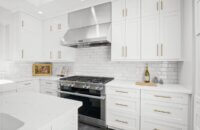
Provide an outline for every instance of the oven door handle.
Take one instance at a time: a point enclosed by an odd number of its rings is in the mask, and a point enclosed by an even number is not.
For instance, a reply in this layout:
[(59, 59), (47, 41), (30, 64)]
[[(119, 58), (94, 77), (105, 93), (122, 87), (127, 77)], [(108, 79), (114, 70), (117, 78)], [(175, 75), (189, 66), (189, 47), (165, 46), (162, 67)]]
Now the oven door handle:
[(101, 97), (89, 95), (85, 94), (75, 93), (71, 92), (61, 91), (57, 90), (58, 93), (66, 94), (78, 96), (91, 98), (101, 100), (105, 100), (105, 96), (99, 96)]

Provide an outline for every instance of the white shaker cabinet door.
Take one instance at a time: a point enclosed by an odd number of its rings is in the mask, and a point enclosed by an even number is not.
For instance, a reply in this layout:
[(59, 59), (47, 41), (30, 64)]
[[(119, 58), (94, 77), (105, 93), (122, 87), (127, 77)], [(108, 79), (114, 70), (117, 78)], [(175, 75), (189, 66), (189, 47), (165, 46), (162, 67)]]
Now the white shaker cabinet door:
[(142, 50), (141, 54), (142, 59), (147, 60), (155, 60), (159, 58), (160, 54), (159, 46), (160, 48), (159, 41), (159, 17), (157, 16), (153, 16), (155, 17), (146, 17), (142, 18), (142, 29), (141, 36), (142, 34), (141, 43), (141, 52)]
[(159, 0), (142, 0), (141, 3), (141, 7), (142, 7), (141, 11), (142, 17), (152, 16), (159, 15), (159, 7), (160, 9), (159, 4)]
[(126, 57), (127, 60), (139, 60), (140, 58), (140, 20), (138, 19), (134, 19), (136, 20), (127, 20), (126, 23), (126, 36), (125, 34), (126, 40), (126, 45), (125, 49)]
[(126, 0), (126, 7), (125, 11), (126, 19), (127, 20), (138, 18), (140, 17), (140, 0)]
[(177, 59), (177, 60), (181, 58), (181, 24), (180, 17), (179, 13), (174, 13), (170, 14), (164, 14), (160, 16), (160, 42), (161, 48), (160, 46), (161, 54), (162, 58), (170, 60), (171, 59)]
[(180, 12), (181, 6), (181, 0), (161, 0), (160, 3), (161, 1), (160, 6), (161, 13), (170, 14), (168, 13)]
[(122, 21), (118, 22), (113, 22), (112, 25), (112, 53), (111, 51), (112, 55), (112, 60), (119, 60), (125, 57), (125, 45), (124, 47), (125, 39), (125, 21), (122, 22)]
[(180, 59), (181, 57), (181, 23), (180, 8), (181, 4), (180, 0), (161, 0), (161, 4), (160, 19), (160, 40), (161, 48), (160, 46), (161, 53), (161, 57), (168, 60), (173, 59)]
[(112, 3), (112, 20), (113, 22), (120, 21), (123, 19), (125, 19), (125, 0), (113, 0)]
[(196, 0), (196, 4), (195, 9), (196, 7), (195, 11), (196, 10), (195, 14), (196, 18), (196, 22), (195, 27), (196, 31), (195, 29), (196, 33), (196, 35), (199, 35), (200, 33), (200, 0)]

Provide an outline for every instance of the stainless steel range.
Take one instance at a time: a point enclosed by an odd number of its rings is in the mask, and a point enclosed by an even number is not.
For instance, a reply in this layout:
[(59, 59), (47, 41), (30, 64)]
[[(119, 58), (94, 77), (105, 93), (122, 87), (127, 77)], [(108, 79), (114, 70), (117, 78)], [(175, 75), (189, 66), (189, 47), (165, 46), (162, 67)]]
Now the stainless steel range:
[(60, 81), (60, 89), (59, 94), (60, 92), (60, 97), (70, 99), (81, 101), (83, 102), (83, 106), (79, 109), (79, 121), (85, 123), (86, 123), (98, 126), (105, 127), (105, 84), (113, 80), (113, 78), (103, 77), (99, 77), (79, 76), (71, 76), (73, 77), (61, 78)]

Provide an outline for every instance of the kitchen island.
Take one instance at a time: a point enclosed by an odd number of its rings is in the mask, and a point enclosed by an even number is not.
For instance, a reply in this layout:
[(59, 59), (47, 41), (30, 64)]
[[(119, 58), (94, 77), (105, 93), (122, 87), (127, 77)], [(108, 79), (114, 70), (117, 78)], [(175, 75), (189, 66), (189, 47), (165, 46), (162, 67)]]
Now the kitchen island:
[(0, 96), (0, 123), (0, 130), (78, 130), (78, 108), (81, 107), (82, 103), (81, 102), (65, 99), (60, 98), (52, 96), (45, 95), (37, 93), (29, 93), (27, 92), (25, 93), (10, 94), (8, 95)]

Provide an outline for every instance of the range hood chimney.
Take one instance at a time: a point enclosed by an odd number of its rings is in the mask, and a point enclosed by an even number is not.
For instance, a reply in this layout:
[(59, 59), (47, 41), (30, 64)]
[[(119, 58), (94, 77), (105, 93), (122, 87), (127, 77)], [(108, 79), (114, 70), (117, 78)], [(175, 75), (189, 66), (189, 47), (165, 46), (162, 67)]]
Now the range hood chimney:
[(69, 29), (65, 34), (62, 40), (62, 45), (77, 48), (89, 47), (102, 46), (110, 45), (111, 43), (111, 4), (110, 2), (88, 8), (69, 13), (68, 15), (68, 19)]

